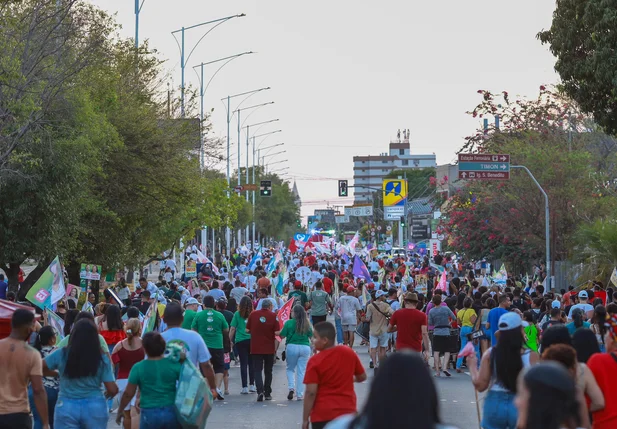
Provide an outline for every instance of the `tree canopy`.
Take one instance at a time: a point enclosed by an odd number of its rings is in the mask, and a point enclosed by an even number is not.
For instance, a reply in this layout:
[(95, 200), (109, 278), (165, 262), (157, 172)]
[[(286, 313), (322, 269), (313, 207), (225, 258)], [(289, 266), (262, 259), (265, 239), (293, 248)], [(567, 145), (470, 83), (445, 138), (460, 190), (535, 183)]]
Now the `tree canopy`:
[(560, 75), (564, 92), (579, 104), (583, 111), (593, 115), (595, 122), (605, 129), (609, 134), (617, 134), (617, 69), (615, 65), (617, 61), (617, 35), (614, 30), (617, 26), (617, 0), (559, 0), (557, 4), (550, 29), (539, 33), (538, 37), (542, 43), (550, 44), (550, 50), (557, 58), (555, 69)]

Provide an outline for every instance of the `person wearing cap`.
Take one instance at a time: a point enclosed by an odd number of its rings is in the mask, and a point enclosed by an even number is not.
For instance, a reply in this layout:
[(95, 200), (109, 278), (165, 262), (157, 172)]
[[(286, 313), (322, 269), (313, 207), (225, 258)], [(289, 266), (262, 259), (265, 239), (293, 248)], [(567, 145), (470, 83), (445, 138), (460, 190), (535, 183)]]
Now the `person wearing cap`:
[(583, 313), (583, 318), (586, 320), (593, 318), (594, 308), (591, 304), (588, 303), (588, 298), (589, 296), (587, 290), (581, 290), (578, 294), (578, 299), (579, 303), (572, 306), (571, 307), (568, 314), (568, 320), (570, 321), (574, 320), (572, 316), (574, 309), (580, 309)]
[(185, 307), (186, 309), (184, 313), (184, 318), (182, 328), (190, 330), (192, 326), (192, 322), (197, 314), (199, 306), (199, 303), (196, 298), (190, 298), (186, 300)]
[(379, 369), (379, 364), (385, 360), (389, 337), (388, 332), (388, 322), (393, 313), (392, 308), (384, 301), (388, 293), (382, 290), (377, 290), (375, 294), (375, 299), (367, 307), (364, 320), (369, 322), (369, 336), (371, 363), (371, 369), (374, 365), (375, 370)]
[[(496, 344), (485, 352), (481, 359), (480, 367), (478, 370), (476, 353), (467, 356), (467, 364), (475, 388), (480, 392), (488, 391), (484, 400), (484, 409), (482, 423), (483, 428), (517, 428), (518, 415), (514, 402), (517, 389), (517, 379), (522, 369), (530, 367), (539, 361), (539, 354), (524, 347), (524, 332), (521, 318), (516, 312), (507, 312), (501, 315), (497, 324), (498, 330), (498, 340)], [(512, 358), (517, 352), (520, 356), (520, 360)]]
[(340, 297), (336, 304), (336, 311), (341, 312), (341, 320), (343, 331), (343, 341), (344, 345), (348, 345), (349, 347), (353, 347), (354, 341), (354, 335), (356, 327), (360, 318), (362, 308), (358, 299), (354, 296), (356, 289), (352, 286), (348, 286), (346, 290), (346, 294)]
[(295, 280), (293, 284), (293, 289), (288, 295), (288, 299), (294, 299), (294, 303), (293, 306), (299, 304), (305, 308), (307, 308), (308, 298), (305, 292), (302, 291), (302, 284), (300, 280)]
[(587, 365), (593, 374), (605, 398), (605, 408), (592, 412), (593, 424), (593, 429), (607, 429), (617, 427), (617, 383), (614, 382), (617, 380), (617, 315), (608, 315), (606, 322), (606, 333), (604, 337), (604, 342), (606, 349), (606, 353), (597, 353), (592, 355), (587, 362)]
[(499, 296), (498, 300), (499, 302), (499, 306), (490, 310), (488, 314), (487, 321), (485, 326), (490, 335), (491, 343), (494, 347), (497, 341), (496, 334), (498, 330), (498, 322), (501, 316), (508, 312), (508, 308), (511, 306), (511, 302), (509, 296), (505, 294)]
[(328, 311), (332, 309), (332, 302), (329, 294), (323, 290), (323, 283), (319, 280), (315, 285), (315, 290), (309, 293), (308, 298), (309, 307), (311, 310), (311, 314), (312, 324), (315, 325), (316, 323), (326, 321)]

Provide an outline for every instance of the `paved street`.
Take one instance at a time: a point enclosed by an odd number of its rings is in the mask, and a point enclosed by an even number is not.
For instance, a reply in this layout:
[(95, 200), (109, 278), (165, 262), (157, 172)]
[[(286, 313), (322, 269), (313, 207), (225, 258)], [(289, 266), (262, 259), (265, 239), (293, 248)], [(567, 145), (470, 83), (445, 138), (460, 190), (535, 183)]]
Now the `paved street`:
[[(230, 395), (226, 397), (225, 401), (216, 401), (214, 409), (209, 418), (207, 428), (242, 429), (246, 428), (261, 429), (280, 428), (284, 422), (286, 427), (300, 427), (302, 418), (302, 402), (295, 401), (287, 401), (286, 396), (288, 391), (287, 386), (284, 362), (279, 361), (274, 367), (273, 392), (273, 402), (256, 403), (256, 395), (240, 395), (240, 374), (239, 367), (232, 367), (230, 377)], [(452, 377), (448, 379), (444, 377), (437, 379), (438, 391), (441, 404), (441, 415), (444, 422), (455, 426), (461, 429), (470, 429), (478, 427), (475, 397), (469, 375), (453, 373)], [(367, 347), (355, 347), (363, 363), (369, 372), (369, 380), (361, 384), (356, 384), (356, 391), (358, 398), (358, 406), (362, 406), (368, 394), (373, 371), (368, 369), (369, 358)], [(118, 428), (110, 417), (109, 429), (114, 429)]]

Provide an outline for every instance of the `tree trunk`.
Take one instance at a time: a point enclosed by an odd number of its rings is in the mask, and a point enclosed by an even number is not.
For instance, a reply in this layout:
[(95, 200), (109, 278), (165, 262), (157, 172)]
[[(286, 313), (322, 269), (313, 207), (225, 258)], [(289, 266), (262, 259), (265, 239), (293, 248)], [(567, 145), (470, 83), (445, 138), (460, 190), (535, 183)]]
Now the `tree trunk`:
[(40, 277), (43, 273), (48, 267), (52, 260), (53, 259), (46, 259), (39, 262), (36, 268), (26, 277), (19, 290), (18, 296), (18, 300), (25, 300), (26, 294), (33, 285)]

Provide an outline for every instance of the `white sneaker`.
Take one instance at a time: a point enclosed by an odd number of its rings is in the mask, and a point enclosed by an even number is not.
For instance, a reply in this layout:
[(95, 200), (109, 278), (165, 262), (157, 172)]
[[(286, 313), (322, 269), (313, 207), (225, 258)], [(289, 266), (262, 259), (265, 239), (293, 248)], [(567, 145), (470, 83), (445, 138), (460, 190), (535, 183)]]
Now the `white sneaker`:
[(298, 400), (296, 401), (301, 401), (303, 400), (303, 396), (299, 395), (298, 395), (296, 399)]
[(249, 391), (247, 387), (243, 387), (241, 391), (241, 394), (249, 394)]
[(218, 395), (218, 399), (220, 400), (224, 400), (225, 398), (225, 397), (223, 393), (220, 389), (216, 389)]
[(255, 386), (254, 385), (250, 385), (249, 390), (250, 393), (256, 393), (257, 391)]

